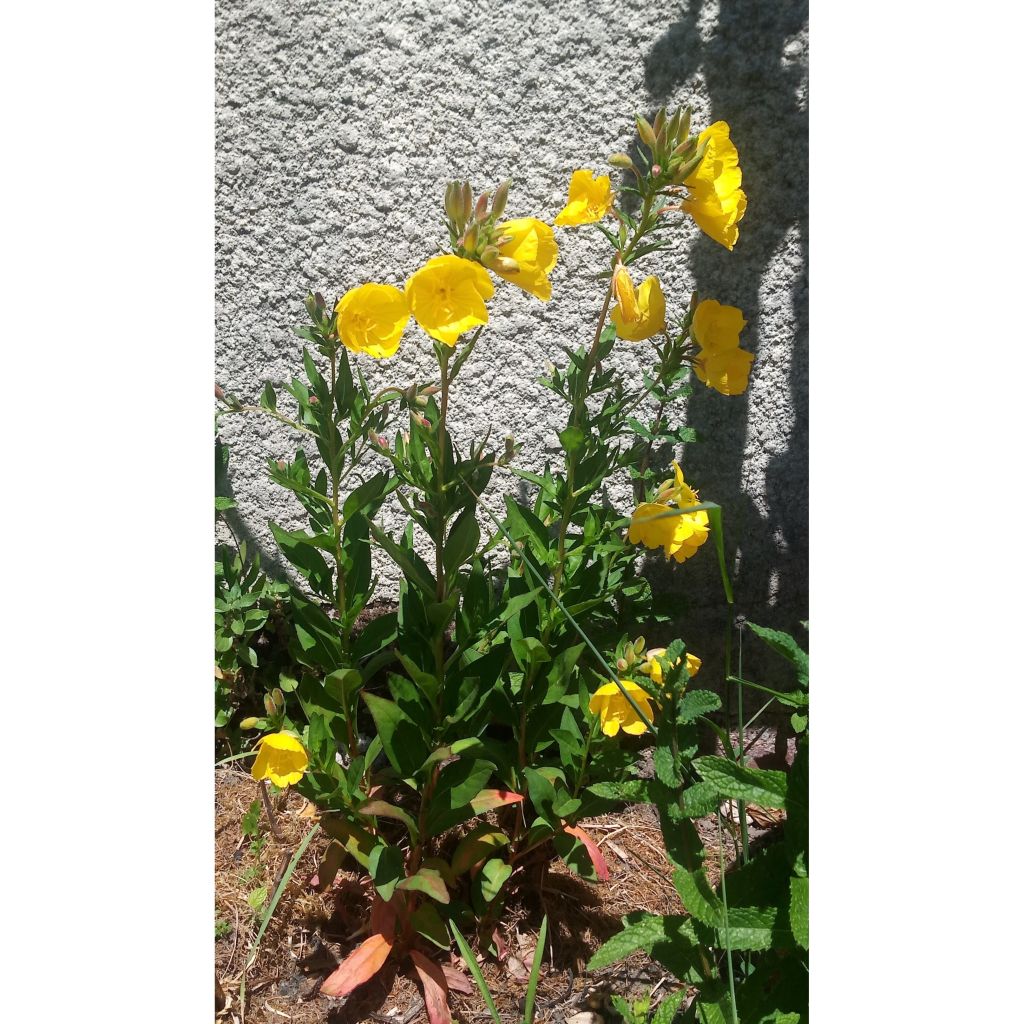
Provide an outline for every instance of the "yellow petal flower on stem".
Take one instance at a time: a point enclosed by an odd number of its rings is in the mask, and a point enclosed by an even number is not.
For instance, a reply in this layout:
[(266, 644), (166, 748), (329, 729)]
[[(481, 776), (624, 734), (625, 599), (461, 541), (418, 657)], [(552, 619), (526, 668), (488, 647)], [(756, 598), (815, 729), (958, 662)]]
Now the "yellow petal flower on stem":
[(496, 274), (545, 302), (551, 298), (551, 284), (548, 276), (557, 261), (558, 249), (551, 226), (533, 218), (520, 218), (503, 223), (495, 229), (495, 237), (510, 239), (498, 246), (499, 256), (514, 260), (518, 266), (518, 270), (512, 271), (504, 270), (498, 265), (491, 267)]
[[(614, 736), (621, 730), (632, 735), (639, 735), (647, 731), (647, 727), (623, 694), (615, 682), (609, 682), (598, 689), (593, 695), (589, 703), (590, 713), (600, 716), (600, 727), (607, 736)], [(622, 680), (622, 684), (649, 720), (653, 720), (653, 710), (650, 698), (640, 686), (630, 680)]]
[(616, 271), (613, 281), (613, 288), (618, 304), (612, 309), (610, 316), (619, 337), (634, 342), (645, 340), (665, 329), (665, 300), (658, 278), (650, 275), (635, 292), (632, 281), (625, 267), (620, 266)]
[(691, 333), (703, 351), (736, 349), (739, 345), (739, 335), (747, 323), (739, 308), (721, 304), (714, 299), (706, 299), (699, 303), (694, 313), (691, 325)]
[(739, 335), (746, 324), (740, 309), (710, 300), (702, 300), (695, 309), (690, 331), (700, 347), (700, 352), (694, 363), (694, 371), (701, 381), (725, 395), (736, 395), (746, 391), (751, 365), (755, 358), (753, 354), (739, 348)]
[(699, 379), (708, 386), (727, 396), (741, 394), (747, 389), (751, 364), (755, 358), (753, 354), (742, 349), (737, 348), (732, 350), (703, 352), (694, 361), (694, 371)]
[(737, 150), (729, 136), (729, 125), (719, 120), (700, 133), (697, 144), (709, 143), (705, 155), (700, 164), (684, 183), (689, 190), (689, 197), (682, 203), (683, 209), (689, 212), (703, 232), (732, 251), (738, 237), (738, 224), (746, 211), (747, 199), (741, 187), (742, 177)]
[(560, 226), (575, 226), (597, 222), (604, 218), (613, 206), (614, 198), (608, 175), (601, 175), (595, 178), (591, 170), (576, 170), (572, 176), (569, 188), (568, 203), (556, 217), (553, 223)]
[(664, 483), (659, 491), (660, 501), (641, 503), (633, 514), (628, 532), (628, 538), (631, 543), (640, 543), (651, 549), (661, 547), (667, 557), (675, 558), (680, 563), (695, 554), (698, 548), (706, 542), (709, 532), (709, 521), (706, 511), (682, 512), (677, 511), (700, 502), (696, 491), (686, 485), (678, 463), (674, 463), (675, 479)]
[[(650, 650), (645, 654), (645, 659), (649, 667), (649, 677), (657, 685), (663, 685), (663, 674), (660, 664), (657, 660), (657, 656), (664, 656), (666, 648), (655, 648)], [(701, 659), (687, 652), (685, 656), (688, 676), (692, 678), (702, 665)], [(678, 659), (675, 664), (679, 664), (682, 659)]]
[(376, 359), (390, 357), (396, 352), (410, 315), (406, 298), (400, 290), (390, 285), (367, 283), (351, 289), (339, 300), (335, 310), (337, 331), (343, 343), (352, 351), (365, 353)]
[(283, 732), (265, 735), (259, 742), (259, 751), (252, 769), (252, 777), (257, 780), (268, 779), (276, 786), (282, 788), (297, 783), (308, 768), (308, 756), (300, 741), (294, 736)]
[(428, 335), (449, 346), (454, 346), (461, 335), (489, 321), (485, 301), (493, 296), (494, 286), (486, 270), (478, 263), (450, 254), (434, 257), (410, 276), (404, 288), (411, 314)]

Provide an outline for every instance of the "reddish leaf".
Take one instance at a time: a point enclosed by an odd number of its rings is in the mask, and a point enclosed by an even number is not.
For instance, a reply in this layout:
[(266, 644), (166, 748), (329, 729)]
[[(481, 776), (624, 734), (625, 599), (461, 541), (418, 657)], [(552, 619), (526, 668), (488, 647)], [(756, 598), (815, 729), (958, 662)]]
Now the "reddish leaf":
[(598, 878), (603, 881), (607, 881), (611, 878), (609, 868), (598, 845), (580, 826), (563, 826), (565, 832), (577, 838), (583, 843), (589, 855)]
[(397, 909), (392, 901), (386, 902), (376, 897), (371, 908), (370, 927), (371, 932), (381, 934), (389, 941), (393, 943), (395, 938)]
[(438, 871), (432, 868), (423, 867), (413, 875), (404, 878), (397, 884), (396, 889), (404, 891), (409, 890), (423, 892), (439, 902), (447, 905), (450, 901), (450, 895)]
[(423, 989), (425, 1005), (430, 1024), (453, 1024), (447, 997), (448, 987), (445, 974), (437, 963), (431, 960), (417, 950), (411, 950), (410, 955)]
[(476, 993), (476, 987), (470, 978), (464, 973), (452, 966), (443, 964), (442, 969), (449, 991), (454, 991), (463, 994), (472, 995)]
[(504, 806), (522, 802), (525, 798), (521, 795), (510, 791), (495, 789), (484, 789), (470, 801), (470, 806), (476, 814), (482, 813)]
[(392, 948), (392, 942), (380, 934), (374, 934), (367, 939), (348, 956), (326, 980), (320, 990), (322, 995), (338, 998), (347, 995), (360, 985), (371, 979), (382, 967)]

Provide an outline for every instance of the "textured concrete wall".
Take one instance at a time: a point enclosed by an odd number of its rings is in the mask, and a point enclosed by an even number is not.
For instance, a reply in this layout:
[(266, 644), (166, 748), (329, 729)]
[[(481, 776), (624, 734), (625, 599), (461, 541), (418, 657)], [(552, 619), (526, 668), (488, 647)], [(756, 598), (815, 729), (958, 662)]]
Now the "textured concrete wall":
[[(659, 4), (638, 0), (425, 3), (417, 0), (219, 0), (217, 7), (217, 380), (235, 394), (255, 402), (264, 380), (282, 384), (297, 366), (301, 345), (289, 329), (305, 317), (300, 301), (308, 286), (332, 296), (368, 279), (398, 285), (446, 240), (441, 217), (443, 186), (451, 177), (470, 179), (477, 190), (514, 177), (508, 215), (551, 219), (564, 203), (569, 176), (575, 167), (603, 168), (607, 153), (630, 146), (634, 112), (693, 102), (697, 127), (725, 118), (739, 149), (749, 207), (732, 254), (685, 225), (676, 250), (649, 258), (640, 268), (661, 275), (671, 311), (681, 311), (692, 289), (743, 309), (749, 321), (743, 344), (758, 353), (747, 395), (728, 398), (699, 386), (684, 415), (707, 439), (681, 452), (687, 479), (725, 509), (727, 538), (735, 559), (738, 609), (756, 620), (792, 629), (807, 611), (807, 13), (805, 0), (697, 0)], [(555, 229), (561, 250), (548, 306), (499, 281), (488, 329), (453, 397), (450, 420), (455, 438), (513, 433), (524, 446), (522, 465), (536, 469), (564, 411), (536, 379), (548, 357), (564, 361), (556, 345), (590, 338), (600, 302), (599, 286), (584, 278), (604, 257), (605, 243), (594, 228)], [(294, 450), (292, 436), (267, 418), (226, 417), (221, 434), (231, 446), (239, 528), (249, 532), (275, 562), (268, 517), (292, 528), (301, 522), (300, 506), (266, 480), (265, 460)], [(651, 561), (652, 579), (690, 599), (688, 631), (711, 629), (721, 592), (710, 547), (683, 567)], [(361, 358), (371, 382), (406, 384), (433, 376), (429, 340), (412, 322), (396, 358), (379, 364)], [(651, 357), (644, 345), (619, 344), (615, 358), (633, 374)], [(495, 474), (492, 490), (518, 486), (508, 474)], [(623, 489), (612, 489), (612, 499), (629, 506)], [(385, 524), (397, 524), (395, 512), (384, 509)]]

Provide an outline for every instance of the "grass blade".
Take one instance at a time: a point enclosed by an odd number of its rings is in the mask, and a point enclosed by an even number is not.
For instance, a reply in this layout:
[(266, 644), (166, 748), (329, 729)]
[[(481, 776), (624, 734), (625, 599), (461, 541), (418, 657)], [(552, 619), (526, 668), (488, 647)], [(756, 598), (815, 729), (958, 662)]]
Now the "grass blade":
[(540, 969), (542, 964), (547, 937), (548, 925), (548, 920), (546, 914), (542, 920), (525, 999), (524, 1024), (533, 1024), (536, 994), (539, 981)]
[(502, 1024), (501, 1019), (488, 986), (470, 946), (453, 921), (449, 921), (449, 927), (453, 934), (462, 956), (482, 995), (495, 1024)]

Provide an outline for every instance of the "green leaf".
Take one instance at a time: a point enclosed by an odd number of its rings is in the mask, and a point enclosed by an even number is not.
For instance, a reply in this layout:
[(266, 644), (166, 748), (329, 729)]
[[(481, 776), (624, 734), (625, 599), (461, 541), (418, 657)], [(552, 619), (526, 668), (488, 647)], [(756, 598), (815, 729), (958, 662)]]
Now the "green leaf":
[(444, 922), (441, 918), (433, 902), (422, 902), (411, 916), (410, 921), (414, 930), (420, 935), (436, 946), (443, 950), (448, 951), (450, 947), (450, 938)]
[(387, 758), (401, 778), (410, 780), (429, 752), (419, 727), (396, 703), (365, 691), (362, 696), (373, 718)]
[(368, 869), (374, 884), (380, 896), (385, 902), (389, 901), (394, 893), (397, 884), (404, 874), (404, 861), (401, 849), (384, 843), (375, 847), (369, 855)]
[(261, 886), (251, 891), (247, 896), (247, 901), (251, 909), (255, 912), (259, 912), (267, 901), (269, 894), (266, 886)]
[(791, 635), (782, 631), (764, 627), (748, 622), (748, 627), (770, 647), (794, 666), (800, 685), (806, 689), (809, 683), (809, 659), (807, 653), (802, 650)]
[(219, 512), (229, 510), (237, 507), (236, 502), (230, 498), (222, 496), (215, 496), (215, 511)]
[(743, 767), (723, 757), (704, 756), (694, 759), (693, 764), (703, 778), (714, 785), (721, 796), (757, 804), (764, 807), (784, 809), (787, 789), (787, 778), (784, 772)]
[(463, 959), (466, 963), (486, 1004), (495, 1024), (502, 1024), (501, 1018), (494, 1001), (488, 985), (480, 968), (475, 955), (467, 941), (453, 921), (449, 924)]
[(397, 544), (391, 536), (371, 522), (369, 528), (375, 540), (388, 554), (405, 575), (407, 579), (423, 592), (433, 598), (436, 593), (436, 583), (432, 574), (420, 556), (413, 551)]
[(790, 882), (790, 893), (789, 916), (790, 928), (798, 944), (805, 950), (809, 949), (809, 878), (793, 876)]
[(310, 583), (314, 591), (322, 597), (329, 598), (332, 592), (333, 582), (333, 574), (309, 535), (302, 531), (286, 531), (272, 521), (268, 524), (274, 537), (286, 558)]
[(718, 695), (708, 690), (693, 690), (685, 693), (678, 705), (677, 712), (677, 723), (682, 724), (687, 724), (697, 720), (701, 716), (721, 708), (722, 702)]
[(457, 876), (465, 872), (501, 847), (509, 844), (509, 837), (500, 829), (486, 823), (478, 826), (468, 833), (459, 843), (452, 856), (451, 867), (453, 875)]
[(265, 383), (260, 399), (260, 404), (262, 408), (272, 411), (276, 411), (277, 407), (277, 399), (275, 390), (269, 381)]
[(699, 946), (692, 921), (682, 915), (657, 916), (642, 912), (636, 912), (623, 918), (625, 928), (599, 948), (588, 964), (588, 970), (594, 971), (611, 965), (638, 950), (643, 950), (674, 973), (681, 981), (696, 964)]
[(409, 831), (411, 839), (415, 842), (418, 838), (418, 829), (416, 823), (408, 813), (400, 808), (383, 800), (373, 799), (359, 806), (358, 811), (361, 815), (371, 817), (385, 817), (400, 821), (404, 824)]
[(684, 987), (679, 990), (667, 996), (658, 1006), (650, 1024), (673, 1024), (675, 1016), (688, 994), (688, 989)]
[(673, 882), (686, 910), (694, 919), (711, 926), (721, 926), (724, 921), (724, 908), (721, 900), (712, 889), (703, 869), (694, 872), (678, 869), (673, 874)]
[(475, 554), (480, 540), (480, 531), (475, 512), (475, 503), (470, 503), (457, 518), (449, 533), (444, 545), (443, 560), (446, 576), (449, 580), (453, 579), (461, 566)]
[(584, 442), (586, 436), (582, 430), (574, 426), (570, 426), (559, 432), (558, 436), (561, 444), (565, 452), (570, 454), (581, 446)]
[(429, 896), (439, 902), (445, 904), (450, 902), (449, 893), (439, 872), (432, 868), (423, 867), (413, 875), (403, 879), (397, 885), (397, 889), (405, 891), (417, 891)]
[(359, 863), (364, 867), (368, 867), (370, 854), (377, 844), (377, 839), (364, 829), (342, 818), (331, 815), (325, 815), (321, 820), (321, 825), (326, 833), (339, 841), (347, 852)]
[(485, 863), (476, 879), (481, 897), (485, 905), (492, 903), (499, 895), (503, 886), (511, 875), (513, 870), (511, 866), (497, 858), (492, 858)]

